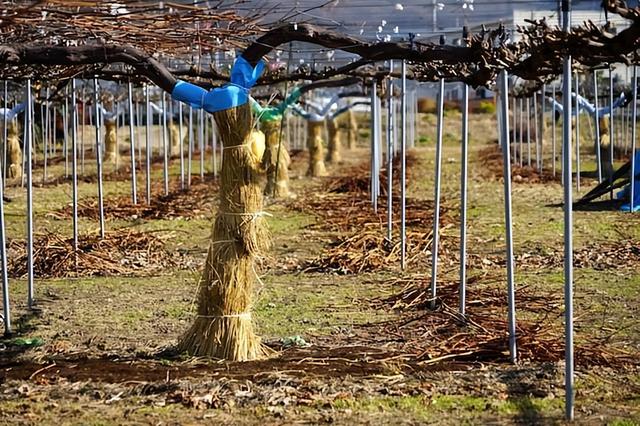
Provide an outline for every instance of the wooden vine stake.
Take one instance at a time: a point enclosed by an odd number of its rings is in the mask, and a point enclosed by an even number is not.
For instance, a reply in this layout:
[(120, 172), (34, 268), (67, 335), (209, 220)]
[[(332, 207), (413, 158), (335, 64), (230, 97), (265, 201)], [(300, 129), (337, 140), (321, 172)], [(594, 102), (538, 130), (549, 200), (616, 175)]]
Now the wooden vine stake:
[(234, 361), (244, 361), (264, 358), (272, 352), (255, 333), (251, 315), (255, 286), (258, 279), (256, 271), (256, 258), (270, 245), (263, 212), (263, 198), (259, 180), (260, 170), (260, 159), (249, 146), (253, 126), (251, 109), (248, 103), (234, 108), (213, 113), (224, 149), (224, 154), (221, 174), (219, 207), (215, 219), (206, 264), (199, 283), (198, 314), (194, 323), (183, 336), (179, 344), (180, 349), (193, 355), (218, 358)]

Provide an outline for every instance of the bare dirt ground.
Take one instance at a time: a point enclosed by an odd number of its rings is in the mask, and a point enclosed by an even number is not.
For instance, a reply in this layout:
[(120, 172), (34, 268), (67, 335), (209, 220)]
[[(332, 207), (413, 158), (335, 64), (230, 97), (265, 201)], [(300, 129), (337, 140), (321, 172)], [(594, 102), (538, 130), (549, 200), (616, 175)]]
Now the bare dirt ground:
[[(431, 311), (427, 294), (431, 271), (434, 147), (426, 138), (413, 149), (409, 182), (409, 268), (399, 269), (397, 209), (392, 242), (386, 240), (386, 196), (375, 214), (368, 202), (365, 137), (356, 151), (345, 151), (343, 163), (329, 166), (330, 178), (306, 179), (306, 154), (295, 154), (291, 172), (294, 200), (267, 201), (274, 246), (262, 262), (263, 282), (255, 308), (256, 323), (265, 342), (278, 351), (272, 359), (241, 363), (191, 358), (174, 351), (173, 345), (194, 317), (198, 271), (205, 258), (216, 183), (195, 179), (191, 191), (181, 192), (174, 182), (169, 198), (161, 194), (162, 167), (154, 169), (154, 196), (150, 207), (129, 205), (129, 182), (118, 180), (106, 182), (107, 230), (126, 235), (136, 232), (161, 240), (161, 246), (151, 246), (157, 253), (177, 253), (174, 259), (136, 254), (136, 259), (157, 259), (149, 269), (124, 264), (98, 273), (100, 264), (93, 262), (90, 275), (52, 269), (47, 277), (46, 263), (60, 258), (55, 250), (43, 250), (41, 275), (36, 277), (37, 310), (26, 310), (26, 280), (14, 277), (11, 282), (15, 334), (0, 343), (0, 418), (4, 424), (551, 424), (563, 423), (562, 220), (562, 188), (556, 180), (532, 175), (513, 180), (519, 362), (512, 366), (507, 351), (502, 184), (487, 156), (496, 137), (493, 117), (479, 115), (472, 118), (469, 199), (468, 318), (458, 316), (459, 220), (459, 114), (448, 114), (445, 139), (439, 298)], [(576, 255), (576, 416), (578, 423), (631, 425), (640, 422), (640, 333), (639, 216), (615, 211), (575, 211)], [(35, 189), (36, 232), (70, 237), (69, 183)], [(12, 187), (6, 210), (10, 239), (24, 238), (24, 193)], [(96, 235), (95, 183), (82, 182), (80, 231), (84, 235)], [(421, 133), (432, 138), (432, 116), (423, 116)], [(172, 181), (178, 182), (177, 164), (171, 165)], [(583, 168), (596, 167), (585, 153)], [(49, 171), (61, 174), (60, 164)]]

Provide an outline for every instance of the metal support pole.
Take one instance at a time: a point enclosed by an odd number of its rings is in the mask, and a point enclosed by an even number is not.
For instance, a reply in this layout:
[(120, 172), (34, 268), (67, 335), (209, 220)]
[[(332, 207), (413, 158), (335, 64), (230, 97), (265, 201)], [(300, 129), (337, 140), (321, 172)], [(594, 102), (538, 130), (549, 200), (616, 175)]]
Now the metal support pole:
[(64, 177), (66, 178), (69, 174), (69, 169), (68, 164), (69, 166), (68, 149), (69, 144), (68, 141), (68, 134), (69, 124), (68, 119), (69, 115), (68, 90), (65, 89), (64, 95), (65, 99), (63, 113), (64, 138), (63, 142), (64, 160)]
[(394, 143), (396, 155), (399, 155), (401, 147), (400, 148), (401, 142), (401, 134), (400, 129), (402, 125), (402, 119), (401, 115), (402, 107), (401, 102), (395, 102), (395, 106), (396, 110), (394, 113), (394, 117), (396, 120), (394, 124), (394, 129), (397, 129), (394, 133)]
[(162, 94), (162, 131), (163, 153), (163, 171), (164, 195), (168, 195), (169, 191), (169, 171), (168, 164), (169, 160), (168, 155), (168, 147), (167, 124), (167, 117), (166, 100), (166, 96), (164, 92)]
[(415, 148), (415, 92), (416, 91), (412, 90), (409, 95), (410, 100), (409, 107), (409, 144), (411, 148)]
[(400, 152), (401, 158), (401, 178), (400, 182), (401, 198), (401, 207), (400, 211), (401, 217), (400, 229), (401, 247), (401, 267), (404, 271), (406, 267), (406, 149), (407, 143), (406, 136), (406, 114), (407, 110), (406, 101), (406, 61), (402, 59), (401, 72), (401, 133), (402, 131)]
[(377, 210), (378, 199), (380, 194), (380, 176), (381, 160), (382, 151), (380, 143), (381, 138), (380, 135), (380, 124), (381, 120), (380, 109), (380, 105), (376, 90), (375, 111), (375, 122), (376, 126), (374, 129), (375, 137), (374, 141), (375, 151), (375, 167), (376, 175), (375, 184), (374, 188), (376, 197), (376, 212)]
[(531, 99), (526, 98), (526, 107), (527, 129), (527, 166), (531, 168)]
[(137, 190), (136, 169), (135, 150), (134, 127), (134, 114), (133, 101), (132, 84), (130, 81), (128, 84), (128, 96), (129, 116), (129, 120), (130, 148), (131, 179), (132, 202), (135, 206), (137, 203)]
[(545, 129), (546, 101), (545, 103), (546, 86), (547, 85), (543, 84), (542, 89), (540, 101), (541, 101), (541, 115), (540, 119), (539, 142), (539, 159), (538, 170), (541, 175), (543, 170), (544, 154), (544, 141)]
[(179, 127), (180, 163), (180, 175), (181, 189), (184, 190), (185, 188), (185, 180), (184, 159), (184, 155), (183, 132), (183, 121), (182, 102), (178, 102), (178, 123)]
[(28, 291), (27, 300), (29, 309), (33, 308), (34, 302), (34, 279), (33, 256), (33, 197), (32, 156), (33, 134), (33, 105), (31, 79), (27, 79), (26, 105), (25, 124), (25, 136), (26, 181), (27, 191), (27, 215), (26, 219), (27, 233), (27, 267)]
[[(609, 104), (610, 108), (609, 119), (610, 126), (609, 127), (609, 135), (610, 139), (609, 144), (609, 158), (610, 162), (609, 179), (610, 183), (613, 183), (614, 159), (614, 142), (615, 138), (614, 123), (614, 112), (613, 105), (614, 101), (613, 82), (613, 70), (611, 66), (609, 66)], [(613, 196), (613, 190), (610, 195)]]
[(373, 81), (371, 89), (371, 105), (370, 109), (371, 113), (370, 121), (371, 125), (371, 146), (370, 167), (371, 179), (370, 183), (371, 187), (371, 200), (374, 212), (377, 213), (377, 203), (378, 197), (376, 180), (378, 176), (377, 165), (377, 161), (378, 157), (377, 152), (377, 125), (378, 127), (377, 118), (377, 90), (376, 81)]
[(53, 109), (53, 120), (54, 126), (53, 139), (51, 145), (49, 154), (53, 157), (56, 153), (57, 132), (57, 111), (55, 107)]
[(511, 144), (512, 148), (512, 152), (511, 154), (512, 158), (511, 161), (515, 164), (517, 157), (517, 135), (516, 131), (518, 123), (517, 116), (517, 99), (513, 96), (512, 103), (513, 120), (512, 129), (511, 140), (513, 143)]
[(502, 107), (500, 112), (504, 115), (500, 123), (503, 127), (501, 132), (502, 138), (501, 143), (503, 158), (503, 171), (505, 210), (506, 252), (507, 280), (508, 304), (508, 321), (509, 349), (511, 361), (515, 363), (517, 359), (515, 295), (514, 270), (512, 209), (511, 188), (511, 170), (509, 145), (508, 100), (508, 81), (507, 72), (503, 70), (500, 74), (499, 81), (500, 100)]
[(437, 109), (437, 125), (435, 163), (434, 206), (433, 232), (432, 243), (432, 270), (430, 288), (430, 305), (433, 310), (436, 304), (437, 286), (438, 257), (439, 241), (440, 198), (441, 192), (441, 176), (442, 148), (444, 119), (443, 115), (444, 103), (444, 79), (441, 78), (439, 82), (439, 89)]
[(580, 131), (580, 108), (578, 99), (579, 93), (579, 81), (578, 72), (575, 75), (575, 90), (576, 96), (575, 100), (576, 116), (575, 130), (576, 140), (575, 144), (576, 156), (576, 189), (579, 193), (580, 189)]
[(102, 170), (102, 153), (100, 135), (100, 125), (99, 92), (98, 79), (94, 77), (94, 98), (96, 118), (95, 122), (96, 136), (96, 159), (97, 167), (98, 189), (99, 218), (100, 228), (100, 235), (103, 239), (105, 235), (105, 221), (104, 216), (103, 193)]
[(77, 146), (78, 147), (77, 117), (78, 119), (76, 93), (76, 80), (74, 77), (71, 81), (71, 117), (72, 129), (71, 133), (72, 153), (71, 171), (72, 181), (72, 199), (73, 233), (73, 248), (75, 253), (78, 248), (78, 180), (77, 178), (78, 172), (77, 164), (78, 156)]
[(501, 106), (500, 102), (496, 102), (496, 108), (495, 110), (497, 123), (497, 127), (496, 132), (497, 130), (497, 138), (499, 142), (502, 139), (501, 132), (502, 127), (501, 124), (502, 115), (501, 112)]
[(537, 169), (541, 171), (540, 168), (540, 151), (539, 147), (540, 139), (539, 125), (538, 108), (538, 100), (537, 93), (533, 93), (533, 111), (534, 125), (533, 127), (535, 131), (535, 145), (536, 165)]
[(153, 118), (150, 103), (150, 93), (149, 86), (145, 85), (146, 120), (145, 132), (146, 140), (145, 156), (146, 158), (145, 166), (146, 190), (146, 200), (148, 206), (151, 202), (151, 157), (152, 153), (151, 130), (153, 123)]
[[(464, 316), (466, 313), (466, 262), (467, 254), (466, 250), (467, 242), (467, 231), (466, 227), (467, 217), (467, 187), (468, 173), (467, 169), (468, 159), (468, 116), (469, 90), (466, 84), (462, 82), (462, 129), (461, 152), (461, 195), (460, 218), (460, 286), (459, 290), (460, 294), (459, 308), (460, 314)], [(507, 152), (509, 148), (507, 145)]]
[[(627, 106), (622, 106), (620, 109), (620, 125), (622, 144), (624, 148), (625, 155), (628, 154), (629, 148), (628, 127), (629, 129), (629, 112)], [(629, 77), (629, 70), (628, 66), (625, 66), (625, 77), (624, 81), (625, 83), (630, 80)]]
[(199, 128), (198, 139), (200, 154), (199, 161), (200, 159), (200, 176), (202, 180), (204, 177), (204, 160), (205, 154), (204, 135), (205, 125), (204, 114), (204, 110), (200, 109), (199, 112)]
[[(2, 177), (3, 179), (2, 181), (3, 189), (6, 182), (7, 176), (7, 165), (6, 161), (7, 157), (7, 149), (8, 131), (7, 127), (8, 123), (6, 113), (3, 118), (3, 144), (2, 165), (3, 169), (2, 172), (3, 173)], [(6, 79), (4, 82), (4, 93), (3, 106), (6, 112), (8, 108), (8, 85)]]
[(194, 144), (193, 142), (194, 138), (193, 123), (193, 109), (190, 105), (189, 109), (188, 126), (188, 150), (187, 173), (187, 187), (191, 187), (192, 166), (193, 148)]
[(601, 132), (599, 120), (600, 120), (598, 109), (599, 108), (598, 93), (598, 89), (597, 72), (595, 69), (593, 72), (594, 100), (595, 114), (594, 118), (595, 122), (595, 137), (597, 170), (598, 178), (598, 183), (602, 182), (603, 177), (602, 172), (601, 144)]
[[(392, 240), (393, 224), (393, 159), (394, 155), (393, 138), (394, 129), (393, 104), (393, 79), (389, 77), (389, 82), (387, 92), (387, 127), (386, 131), (387, 153), (387, 239), (390, 243)], [(391, 59), (390, 64), (390, 72), (393, 72), (393, 62)]]
[(633, 65), (633, 74), (632, 89), (633, 93), (632, 98), (631, 137), (631, 157), (630, 196), (630, 212), (634, 212), (635, 188), (635, 179), (636, 163), (635, 165), (636, 153), (637, 119), (637, 93), (638, 89), (637, 72), (637, 66)]
[[(88, 123), (90, 127), (94, 127), (95, 125), (93, 116), (90, 112), (88, 118)], [(54, 107), (53, 114), (53, 122), (57, 124), (56, 114), (56, 110)], [(52, 149), (55, 145), (55, 144), (57, 136), (54, 131), (54, 140), (52, 144)], [(95, 144), (90, 144), (91, 152), (93, 153), (95, 149)], [(97, 116), (96, 119), (97, 121)]]
[[(143, 166), (142, 163), (142, 141), (140, 137), (137, 137), (139, 135), (137, 131), (136, 133), (137, 147), (137, 156), (138, 166), (141, 170)], [(141, 126), (142, 121), (141, 116), (140, 103), (137, 98), (135, 102), (136, 122), (136, 130)]]
[[(5, 336), (10, 335), (12, 331), (11, 324), (9, 284), (8, 278), (7, 265), (6, 230), (4, 216), (4, 180), (3, 177), (4, 168), (0, 168), (0, 177), (3, 181), (0, 185), (0, 266), (0, 276), (2, 285), (3, 303), (3, 318), (4, 322)], [(0, 162), (0, 167), (2, 167), (2, 162)], [(5, 97), (5, 106), (6, 104), (6, 95)]]
[[(564, 282), (565, 316), (565, 387), (566, 394), (565, 405), (566, 420), (574, 420), (574, 359), (573, 336), (573, 269), (572, 204), (571, 167), (571, 78), (572, 74), (571, 57), (567, 56), (563, 61), (563, 159), (563, 171), (565, 182), (564, 189)], [(571, 0), (562, 0), (563, 31), (570, 32), (570, 16)], [(611, 145), (613, 149), (613, 139)]]
[[(118, 171), (120, 166), (119, 161), (120, 161), (119, 140), (120, 116), (119, 111), (120, 113), (120, 106), (118, 100), (115, 103), (115, 114), (116, 112), (115, 121), (115, 141), (116, 139), (115, 146), (115, 170)], [(104, 148), (106, 152), (106, 140)]]
[[(556, 139), (556, 112), (552, 107), (552, 171), (554, 178), (556, 175), (556, 164), (557, 160)], [(556, 88), (554, 84), (552, 87), (552, 97), (555, 101), (556, 97)]]
[(415, 100), (414, 107), (415, 115), (414, 119), (415, 123), (415, 144), (419, 143), (420, 139), (420, 122), (419, 103), (420, 83), (416, 81)]
[[(42, 179), (43, 184), (46, 183), (48, 172), (47, 168), (48, 158), (48, 152), (47, 154), (48, 145), (47, 141), (48, 137), (48, 132), (47, 132), (49, 125), (49, 107), (45, 106), (46, 110), (46, 114), (40, 116), (44, 123), (43, 128), (43, 181)], [(47, 103), (50, 95), (50, 90), (47, 86), (46, 95)], [(45, 101), (41, 106), (45, 105), (46, 103)]]
[(627, 155), (629, 150), (627, 134), (628, 120), (627, 121), (628, 110), (625, 106), (619, 108), (620, 114), (619, 112), (620, 117), (619, 124), (618, 129), (619, 127), (619, 140), (621, 141), (620, 145), (624, 148), (624, 154)]
[(520, 117), (519, 124), (519, 128), (520, 132), (519, 137), (519, 153), (518, 157), (519, 161), (519, 166), (521, 167), (523, 166), (524, 150), (524, 99), (519, 97), (519, 113)]
[[(81, 120), (82, 124), (81, 131), (79, 148), (80, 150), (81, 169), (81, 173), (84, 177), (85, 169), (85, 146), (84, 142), (85, 128), (86, 105), (87, 105), (85, 97), (85, 90), (86, 82), (83, 82), (81, 94), (82, 110)], [(55, 124), (55, 107), (54, 110), (54, 115), (52, 137), (52, 144), (56, 143), (55, 142), (55, 133), (56, 129)]]

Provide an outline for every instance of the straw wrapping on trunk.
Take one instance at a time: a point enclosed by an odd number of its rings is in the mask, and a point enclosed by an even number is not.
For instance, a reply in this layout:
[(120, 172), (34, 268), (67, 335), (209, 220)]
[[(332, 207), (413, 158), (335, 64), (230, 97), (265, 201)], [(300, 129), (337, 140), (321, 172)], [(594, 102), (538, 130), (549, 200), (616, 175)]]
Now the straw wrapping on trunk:
[(600, 144), (601, 148), (605, 148), (608, 149), (610, 144), (609, 118), (609, 117), (605, 115), (599, 118), (600, 136)]
[(339, 130), (336, 119), (327, 119), (328, 141), (328, 150), (326, 158), (326, 161), (330, 163), (337, 163), (341, 161), (341, 140)]
[(180, 154), (180, 145), (179, 130), (178, 126), (174, 120), (169, 120), (169, 127), (170, 149), (170, 156), (176, 156)]
[(289, 174), (288, 169), (291, 161), (286, 144), (284, 142), (280, 143), (280, 132), (281, 120), (273, 120), (261, 123), (261, 128), (265, 135), (266, 141), (266, 150), (262, 160), (263, 167), (266, 173), (267, 181), (264, 191), (265, 196), (273, 196), (277, 198), (289, 197), (291, 195), (289, 189)]
[(18, 127), (16, 123), (9, 123), (7, 130), (7, 148), (8, 166), (7, 175), (8, 179), (18, 180), (22, 178), (22, 168), (23, 158), (21, 146), (18, 134)]
[(358, 126), (356, 117), (355, 113), (352, 109), (348, 111), (348, 149), (351, 150), (355, 149), (357, 145), (358, 133)]
[(249, 105), (242, 106), (214, 113), (221, 141), (225, 150), (221, 172), (219, 208), (215, 218), (207, 260), (199, 283), (198, 314), (193, 325), (184, 335), (179, 345), (180, 349), (193, 355), (220, 358), (235, 361), (243, 361), (262, 358), (270, 353), (255, 333), (250, 314), (257, 280), (256, 259), (269, 245), (269, 238), (264, 219), (262, 192), (260, 186), (260, 161), (252, 152), (249, 145), (252, 127), (252, 117)]
[(105, 120), (105, 151), (104, 162), (115, 162), (118, 154), (118, 149), (116, 131), (116, 124), (115, 120)]
[(324, 121), (320, 121), (316, 122), (312, 121), (307, 121), (307, 144), (309, 152), (309, 168), (306, 175), (314, 177), (326, 176), (327, 172), (325, 166), (324, 161), (322, 133), (324, 125)]

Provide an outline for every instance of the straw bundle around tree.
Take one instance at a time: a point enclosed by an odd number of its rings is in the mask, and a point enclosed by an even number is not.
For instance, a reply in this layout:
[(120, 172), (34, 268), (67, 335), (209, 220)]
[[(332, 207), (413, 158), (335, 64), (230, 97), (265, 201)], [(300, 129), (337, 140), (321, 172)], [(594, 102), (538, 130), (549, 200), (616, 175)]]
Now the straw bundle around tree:
[(324, 126), (324, 121), (307, 121), (307, 145), (309, 153), (309, 168), (306, 175), (314, 177), (326, 176), (327, 173), (324, 162), (323, 147), (322, 134)]
[(261, 128), (265, 135), (266, 141), (266, 149), (262, 163), (263, 167), (266, 172), (267, 182), (264, 191), (264, 195), (278, 198), (288, 197), (291, 195), (289, 189), (289, 179), (288, 168), (291, 161), (285, 142), (280, 143), (280, 132), (281, 120), (272, 120), (261, 123)]
[(118, 154), (118, 148), (116, 130), (116, 120), (105, 120), (105, 138), (104, 136), (105, 144), (105, 151), (104, 162), (115, 162), (117, 158)]
[(180, 145), (179, 130), (178, 126), (174, 120), (169, 120), (169, 127), (170, 149), (170, 156), (176, 156), (180, 154)]
[(8, 164), (7, 177), (10, 179), (22, 179), (22, 173), (23, 159), (21, 146), (18, 134), (19, 132), (17, 123), (13, 122), (8, 123), (7, 132), (7, 150)]
[(247, 144), (249, 147), (251, 152), (258, 163), (258, 164), (262, 164), (263, 158), (265, 151), (265, 134), (261, 130), (257, 130), (253, 129), (248, 137)]
[(358, 126), (356, 116), (354, 111), (351, 108), (348, 112), (348, 150), (352, 150), (356, 148), (358, 136)]
[(256, 259), (269, 245), (269, 238), (262, 211), (263, 205), (262, 193), (259, 182), (260, 160), (250, 149), (252, 124), (252, 114), (249, 104), (214, 113), (224, 151), (220, 182), (220, 204), (215, 218), (207, 260), (199, 283), (198, 314), (194, 323), (184, 335), (179, 345), (180, 349), (197, 356), (205, 356), (237, 361), (257, 359), (269, 355), (270, 351), (255, 334), (251, 316), (252, 305), (257, 278)]
[(339, 130), (336, 119), (327, 119), (328, 141), (328, 150), (326, 158), (326, 161), (330, 163), (337, 163), (341, 161), (341, 142)]
[(613, 175), (614, 170), (613, 165), (610, 160), (610, 153), (609, 151), (611, 147), (610, 140), (611, 142), (610, 135), (609, 118), (608, 114), (600, 117), (599, 116), (600, 137), (600, 153), (602, 164), (602, 168), (604, 176), (609, 177)]
[(606, 116), (599, 117), (600, 137), (600, 144), (601, 148), (605, 149), (609, 149), (610, 140), (609, 121), (609, 117), (605, 115)]

